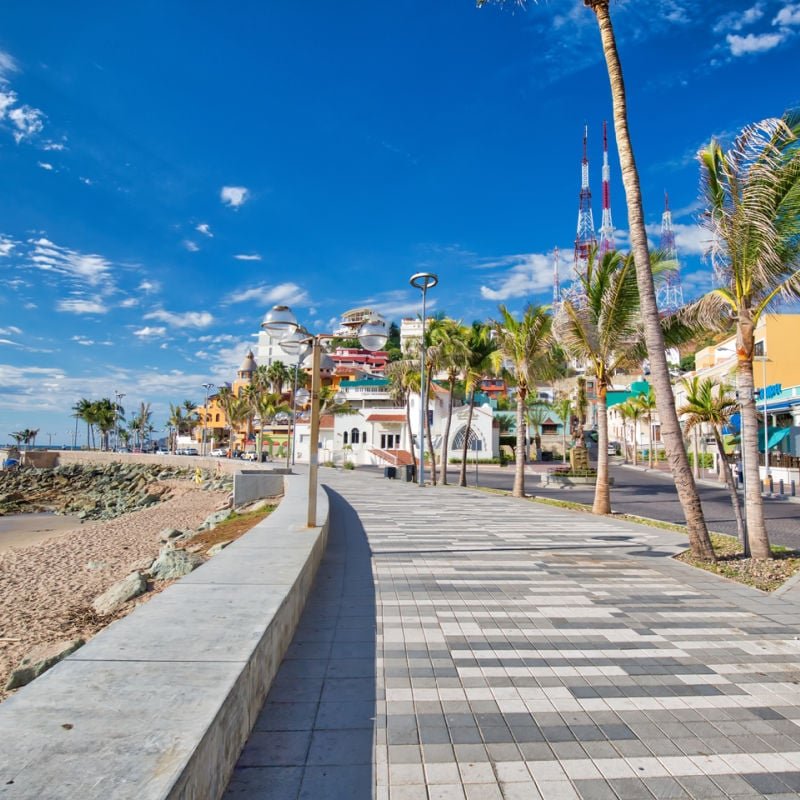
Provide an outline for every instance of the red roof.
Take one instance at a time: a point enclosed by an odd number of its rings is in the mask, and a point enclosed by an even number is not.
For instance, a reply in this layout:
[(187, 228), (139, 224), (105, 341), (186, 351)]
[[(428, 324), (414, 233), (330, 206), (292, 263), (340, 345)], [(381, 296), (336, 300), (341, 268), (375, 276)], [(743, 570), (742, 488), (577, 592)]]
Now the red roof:
[(372, 414), (367, 417), (367, 421), (372, 422), (380, 421), (385, 422), (405, 422), (407, 417), (403, 414)]
[(327, 414), (320, 417), (319, 426), (321, 428), (330, 429), (334, 428), (334, 416), (331, 414)]

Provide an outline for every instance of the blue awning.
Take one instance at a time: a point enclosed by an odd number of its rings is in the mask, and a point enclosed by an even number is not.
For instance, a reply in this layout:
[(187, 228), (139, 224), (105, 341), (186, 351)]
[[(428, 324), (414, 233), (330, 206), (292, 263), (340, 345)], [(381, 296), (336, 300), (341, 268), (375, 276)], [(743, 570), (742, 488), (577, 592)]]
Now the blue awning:
[(782, 441), (789, 436), (791, 432), (791, 428), (782, 428), (777, 430), (773, 430), (769, 436), (767, 444), (767, 448), (771, 450), (773, 448)]

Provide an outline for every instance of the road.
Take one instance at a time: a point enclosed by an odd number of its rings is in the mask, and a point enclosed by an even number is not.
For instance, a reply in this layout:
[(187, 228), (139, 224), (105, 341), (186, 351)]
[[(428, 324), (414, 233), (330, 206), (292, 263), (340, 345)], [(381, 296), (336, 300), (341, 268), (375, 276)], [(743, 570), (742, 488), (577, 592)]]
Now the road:
[[(671, 476), (667, 473), (645, 471), (624, 466), (611, 466), (610, 471), (615, 483), (611, 491), (612, 509), (617, 512), (682, 524), (685, 520)], [(764, 506), (771, 543), (800, 549), (800, 504), (764, 498)], [(710, 530), (735, 535), (736, 529), (729, 497), (726, 488), (699, 484), (699, 489), (705, 517)], [(541, 484), (534, 465), (526, 469), (526, 494), (587, 504), (593, 503), (594, 487), (549, 488)], [(511, 490), (514, 476), (514, 465), (503, 467), (478, 466), (478, 486)], [(458, 476), (457, 468), (451, 465), (448, 471), (448, 482), (457, 484)], [(468, 486), (475, 486), (475, 468), (471, 464), (468, 470)]]

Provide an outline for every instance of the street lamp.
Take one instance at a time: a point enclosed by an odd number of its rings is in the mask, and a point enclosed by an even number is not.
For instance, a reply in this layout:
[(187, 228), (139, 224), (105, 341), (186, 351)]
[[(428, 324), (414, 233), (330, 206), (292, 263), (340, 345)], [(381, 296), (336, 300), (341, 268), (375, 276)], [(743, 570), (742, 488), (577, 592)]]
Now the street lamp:
[(764, 432), (764, 447), (765, 469), (765, 480), (768, 484), (770, 473), (769, 448), (768, 443), (769, 439), (768, 430), (768, 409), (767, 394), (766, 371), (766, 365), (769, 360), (764, 352), (762, 355), (753, 357), (753, 361), (760, 361), (762, 364), (762, 389), (761, 389), (763, 404)]
[[(307, 357), (309, 350), (307, 342), (308, 336), (303, 334), (299, 327), (278, 343), (280, 348), (288, 355), (296, 356), (294, 368), (294, 382), (292, 398), (292, 432), (291, 455), (291, 464), (295, 464), (295, 433), (297, 410), (298, 386), (298, 376), (300, 364)], [(289, 466), (288, 440), (287, 442), (287, 469)]]
[(206, 456), (208, 416), (208, 406), (209, 392), (215, 385), (211, 382), (202, 384), (202, 386), (205, 390), (204, 419), (204, 423), (202, 435), (202, 443), (201, 452), (203, 456)]
[(434, 287), (438, 284), (438, 275), (423, 272), (412, 275), (409, 282), (413, 287), (421, 290), (422, 296), (422, 319), (420, 371), (420, 386), (419, 443), (419, 469), (418, 482), (420, 487), (424, 487), (424, 426), (427, 409), (426, 405), (425, 362), (425, 344), (426, 300), (427, 290)]
[[(293, 339), (311, 346), (312, 364), (311, 415), (307, 527), (316, 527), (316, 510), (318, 471), (319, 430), (319, 405), (321, 385), (321, 376), (320, 372), (322, 341), (334, 338), (333, 334), (320, 334), (302, 335), (302, 339)], [(280, 342), (291, 341), (295, 333), (299, 331), (299, 326), (291, 309), (286, 306), (275, 306), (267, 313), (261, 326)], [(359, 338), (363, 347), (369, 350), (380, 350), (387, 340), (385, 321), (376, 318), (372, 318), (363, 324), (359, 332)]]
[(115, 449), (119, 450), (119, 413), (121, 401), (126, 395), (115, 390), (115, 406), (114, 410), (115, 416), (114, 420), (115, 424)]

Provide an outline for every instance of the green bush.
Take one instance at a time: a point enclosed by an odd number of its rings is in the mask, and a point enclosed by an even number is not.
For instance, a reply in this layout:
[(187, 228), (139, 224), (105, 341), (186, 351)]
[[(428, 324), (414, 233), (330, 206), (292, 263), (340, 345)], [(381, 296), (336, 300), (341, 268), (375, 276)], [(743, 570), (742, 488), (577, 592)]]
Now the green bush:
[[(713, 468), (713, 453), (699, 453), (699, 463), (701, 468), (708, 469)], [(694, 466), (694, 452), (690, 451), (688, 453), (689, 462), (692, 467)]]
[(343, 465), (343, 469), (351, 470), (355, 469), (355, 464), (351, 461), (345, 461)]

